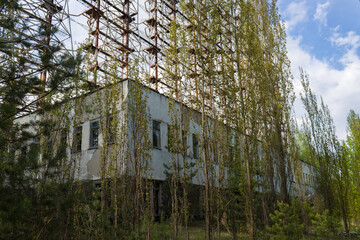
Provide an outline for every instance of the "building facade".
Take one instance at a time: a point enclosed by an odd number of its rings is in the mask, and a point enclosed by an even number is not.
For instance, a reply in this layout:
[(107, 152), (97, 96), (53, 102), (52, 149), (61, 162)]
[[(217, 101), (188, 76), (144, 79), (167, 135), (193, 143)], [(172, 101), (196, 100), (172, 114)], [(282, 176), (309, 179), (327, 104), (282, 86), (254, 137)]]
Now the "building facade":
[[(151, 183), (151, 199), (154, 216), (159, 217), (163, 212), (162, 210), (169, 200), (169, 192), (165, 192), (176, 173), (176, 180), (180, 186), (185, 183), (196, 186), (192, 197), (193, 215), (201, 217), (203, 213), (201, 200), (203, 188), (206, 182), (204, 169), (208, 168), (207, 173), (211, 175), (211, 182), (213, 189), (221, 188), (225, 189), (230, 188), (229, 177), (232, 173), (231, 162), (235, 157), (242, 157), (241, 153), (236, 154), (237, 144), (241, 144), (242, 136), (234, 136), (232, 129), (206, 116), (207, 130), (201, 129), (204, 125), (201, 112), (197, 111), (169, 98), (163, 94), (130, 80), (125, 80), (110, 86), (99, 89), (82, 97), (76, 98), (62, 105), (56, 114), (50, 114), (49, 119), (53, 119), (56, 124), (50, 143), (54, 151), (61, 146), (66, 145), (66, 167), (61, 171), (69, 171), (75, 180), (92, 184), (97, 188), (101, 188), (101, 181), (105, 179), (120, 178), (124, 176), (137, 176), (141, 179), (148, 179)], [(313, 170), (310, 164), (299, 161), (302, 171), (302, 177), (296, 178), (294, 173), (289, 173), (288, 190), (289, 194), (294, 197), (298, 196), (300, 188), (305, 195), (310, 195), (313, 191), (312, 182)], [(204, 148), (203, 141), (212, 142), (210, 159), (203, 155)], [(18, 119), (18, 123), (26, 123), (39, 117), (35, 113)], [(274, 183), (276, 192), (280, 192), (279, 181), (275, 176)], [(261, 175), (255, 175), (255, 179), (259, 181), (263, 180)], [(263, 188), (259, 187), (256, 191), (263, 192)], [(259, 156), (261, 156), (261, 147), (259, 147)], [(201, 135), (206, 134), (207, 138)], [(301, 184), (296, 183), (301, 180)]]

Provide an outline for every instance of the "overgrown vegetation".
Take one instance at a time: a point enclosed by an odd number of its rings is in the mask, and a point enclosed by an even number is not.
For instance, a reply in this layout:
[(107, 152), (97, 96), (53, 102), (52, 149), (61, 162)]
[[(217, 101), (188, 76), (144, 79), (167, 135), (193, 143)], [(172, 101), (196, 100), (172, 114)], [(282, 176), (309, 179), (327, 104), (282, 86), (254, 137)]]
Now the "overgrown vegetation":
[[(292, 111), (294, 95), (289, 61), (286, 54), (285, 30), (274, 1), (211, 0), (203, 1), (184, 0), (178, 5), (188, 19), (173, 18), (169, 30), (168, 48), (163, 52), (166, 65), (162, 81), (173, 88), (166, 93), (168, 104), (167, 152), (171, 155), (165, 165), (164, 180), (155, 179), (153, 149), (160, 146), (160, 120), (153, 122), (149, 107), (150, 90), (145, 87), (142, 58), (129, 62), (127, 78), (119, 80), (118, 68), (116, 60), (107, 63), (103, 88), (88, 83), (91, 74), (99, 81), (96, 71), (86, 75), (81, 55), (72, 56), (61, 52), (62, 46), (55, 42), (45, 49), (20, 33), (27, 27), (19, 23), (21, 8), (16, 0), (0, 2), (0, 59), (2, 64), (0, 75), (0, 239), (158, 239), (269, 239), (340, 238), (339, 231), (348, 233), (359, 229), (360, 193), (360, 116), (352, 110), (348, 116), (348, 138), (341, 143), (335, 134), (335, 129), (328, 107), (311, 92), (308, 74), (302, 71), (302, 100), (307, 113), (300, 128), (296, 125)], [(42, 24), (39, 28), (39, 38), (51, 37), (57, 30)], [(91, 125), (90, 142), (82, 142), (82, 129), (86, 122)], [(40, 59), (33, 60), (27, 51), (36, 51)], [(45, 74), (46, 82), (39, 79), (39, 73)], [(81, 161), (85, 155), (91, 159), (85, 163)], [(162, 197), (162, 206), (156, 199)]]

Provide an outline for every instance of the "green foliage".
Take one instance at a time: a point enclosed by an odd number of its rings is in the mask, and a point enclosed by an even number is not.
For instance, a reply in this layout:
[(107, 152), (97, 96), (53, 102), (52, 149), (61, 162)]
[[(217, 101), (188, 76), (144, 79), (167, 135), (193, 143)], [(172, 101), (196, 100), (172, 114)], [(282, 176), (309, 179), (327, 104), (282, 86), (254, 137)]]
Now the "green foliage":
[(348, 164), (350, 183), (350, 196), (349, 198), (351, 202), (350, 206), (351, 210), (351, 215), (358, 223), (360, 219), (360, 160), (359, 162), (360, 156), (360, 117), (358, 112), (357, 114), (354, 110), (350, 110), (347, 117), (347, 136), (346, 143), (348, 151), (348, 155), (347, 156), (348, 160)]
[[(308, 206), (304, 206), (303, 215), (295, 203), (289, 204), (288, 182), (297, 156), (297, 150), (294, 144), (291, 111), (294, 96), (289, 64), (286, 54), (285, 30), (281, 22), (275, 1), (197, 1), (183, 0), (179, 4), (187, 19), (185, 25), (181, 17), (171, 19), (166, 49), (161, 49), (163, 63), (153, 65), (160, 73), (162, 83), (173, 88), (168, 95), (178, 102), (187, 104), (200, 113), (195, 117), (190, 115), (184, 104), (171, 120), (168, 151), (173, 155), (167, 167), (163, 204), (165, 214), (172, 217), (173, 223), (153, 223), (150, 197), (152, 166), (150, 133), (151, 125), (147, 102), (147, 93), (142, 85), (143, 73), (141, 69), (147, 64), (134, 60), (133, 67), (127, 66), (129, 89), (128, 96), (121, 96), (122, 89), (108, 88), (104, 94), (97, 92), (91, 104), (85, 105), (82, 97), (57, 109), (58, 103), (87, 92), (89, 88), (78, 88), (83, 76), (80, 70), (81, 57), (61, 53), (61, 46), (56, 43), (47, 49), (21, 36), (23, 19), (18, 19), (19, 1), (1, 1), (0, 23), (1, 33), (9, 33), (0, 36), (0, 58), (3, 65), (0, 69), (0, 170), (0, 192), (4, 195), (0, 200), (0, 238), (78, 239), (166, 239), (179, 236), (178, 229), (184, 224), (188, 235), (189, 222), (203, 206), (199, 203), (201, 198), (205, 209), (206, 238), (211, 239), (225, 227), (236, 238), (246, 219), (250, 238), (255, 239), (256, 228), (274, 210), (276, 197), (274, 179), (279, 177), (280, 197), (276, 211), (269, 216), (274, 225), (268, 227), (272, 239), (301, 239), (303, 228), (299, 217), (308, 215)], [(359, 117), (353, 111), (349, 116), (349, 153), (345, 151), (341, 155), (328, 108), (321, 102), (319, 107), (307, 81), (303, 81), (304, 89), (303, 100), (309, 116), (303, 134), (299, 135), (300, 157), (318, 169), (317, 191), (327, 209), (335, 209), (340, 205), (345, 220), (349, 201), (346, 188), (351, 184), (354, 216), (359, 212), (359, 167), (357, 159), (360, 155), (359, 138)], [(101, 152), (100, 173), (101, 191), (85, 190), (75, 185), (81, 154), (68, 156), (64, 146), (57, 152), (59, 136), (52, 138), (61, 127), (68, 136), (71, 128), (93, 114), (99, 114), (101, 131), (106, 142), (95, 151)], [(39, 92), (31, 106), (38, 107), (41, 120), (27, 125), (16, 125), (13, 117), (28, 111), (27, 98), (34, 90)], [(191, 118), (202, 129), (197, 134), (201, 150), (196, 163), (188, 155), (187, 137), (194, 126), (189, 123)], [(325, 214), (314, 216), (313, 225), (316, 232), (323, 235), (325, 230), (336, 225), (336, 219)], [(119, 80), (117, 69), (118, 61), (107, 66), (106, 82), (114, 83)], [(38, 32), (41, 39), (57, 34), (55, 28), (41, 23)], [(201, 175), (204, 179), (204, 195), (200, 196), (200, 188), (190, 184), (198, 173), (197, 168), (202, 168)], [(125, 97), (122, 107), (128, 114), (117, 116), (118, 100)], [(37, 74), (47, 72), (47, 82), (41, 82)], [(260, 196), (255, 189), (261, 189), (269, 195)], [(38, 57), (37, 62), (28, 57), (35, 52)], [(74, 110), (74, 118), (69, 117), (70, 110)], [(27, 144), (35, 139), (39, 139), (38, 143)], [(124, 121), (123, 129), (116, 129)], [(353, 169), (347, 173), (348, 165)], [(114, 133), (113, 141), (108, 141)], [(156, 41), (161, 37), (154, 35)]]
[(330, 215), (328, 210), (326, 210), (322, 213), (315, 213), (315, 215), (313, 215), (313, 219), (311, 220), (312, 226), (313, 229), (316, 234), (317, 235), (323, 237), (333, 237), (335, 233), (340, 226), (338, 219), (336, 216), (332, 216)]
[[(311, 164), (314, 169), (315, 181), (314, 185), (315, 189), (315, 195), (318, 203), (322, 203), (318, 207), (321, 209), (327, 209), (332, 217), (336, 213), (340, 213), (343, 220), (345, 231), (349, 232), (349, 217), (350, 215), (349, 206), (351, 179), (351, 161), (349, 158), (349, 151), (345, 143), (340, 143), (335, 132), (335, 127), (328, 107), (320, 97), (320, 104), (310, 87), (309, 76), (301, 69), (301, 74), (303, 89), (301, 96), (304, 106), (307, 112), (307, 116), (303, 121), (303, 129), (302, 133), (298, 135), (301, 157), (307, 162)], [(335, 231), (335, 222), (333, 222), (332, 231)], [(352, 112), (350, 116), (355, 116)]]
[(151, 235), (152, 239), (165, 239), (163, 240), (171, 239), (172, 235), (171, 223), (169, 222), (163, 222), (159, 223), (154, 223), (152, 227), (152, 230)]
[[(59, 103), (69, 98), (73, 93), (74, 87), (82, 74), (79, 66), (82, 60), (81, 55), (74, 56), (61, 50), (61, 44), (57, 41), (52, 41), (45, 47), (41, 42), (47, 37), (52, 38), (58, 31), (46, 23), (37, 25), (24, 19), (22, 1), (0, 1), (0, 61), (2, 65), (0, 69), (0, 173), (0, 193), (4, 196), (0, 197), (0, 239), (54, 239), (69, 238), (73, 229), (70, 222), (73, 216), (73, 207), (78, 196), (73, 190), (73, 179), (71, 174), (66, 174), (65, 154), (61, 150), (59, 132), (62, 127), (60, 121), (54, 121), (55, 115), (61, 118), (58, 109)], [(37, 111), (37, 116), (32, 115), (25, 117), (29, 119), (24, 123), (15, 119), (19, 116)], [(36, 36), (28, 36), (30, 27), (37, 28)], [(40, 81), (39, 74), (45, 76), (46, 81)], [(61, 112), (67, 114), (63, 107)]]
[(303, 90), (301, 97), (302, 101), (307, 112), (307, 116), (303, 120), (303, 125), (305, 140), (307, 154), (310, 158), (306, 160), (315, 168), (316, 172), (315, 190), (318, 197), (321, 198), (325, 208), (330, 210), (334, 209), (336, 202), (335, 189), (335, 176), (337, 173), (337, 162), (339, 151), (339, 142), (336, 136), (334, 124), (328, 107), (322, 100), (318, 103), (317, 98), (312, 91), (310, 87), (309, 76), (301, 69), (301, 74)]
[(76, 215), (74, 216), (75, 220), (75, 232), (79, 239), (100, 239), (103, 233), (102, 225), (104, 225), (102, 221), (103, 220), (100, 209), (101, 209), (100, 192), (95, 191), (86, 196), (81, 194), (82, 196), (81, 201), (78, 202), (75, 207), (76, 211)]
[(304, 226), (300, 221), (299, 214), (298, 216), (297, 208), (288, 204), (278, 201), (277, 206), (279, 210), (275, 210), (274, 214), (270, 214), (270, 217), (273, 223), (273, 225), (267, 227), (267, 230), (270, 232), (272, 240), (276, 240), (289, 239), (291, 236), (291, 239), (302, 239)]

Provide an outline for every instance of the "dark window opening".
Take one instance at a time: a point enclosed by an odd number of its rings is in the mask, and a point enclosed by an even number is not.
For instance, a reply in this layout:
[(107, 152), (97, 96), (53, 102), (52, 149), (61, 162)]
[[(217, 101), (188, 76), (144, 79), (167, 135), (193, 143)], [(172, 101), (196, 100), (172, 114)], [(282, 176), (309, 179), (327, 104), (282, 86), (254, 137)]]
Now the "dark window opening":
[(199, 157), (199, 147), (198, 136), (195, 134), (193, 134), (193, 158), (198, 159)]
[(153, 121), (153, 147), (156, 148), (161, 149), (160, 128), (160, 122), (157, 121)]

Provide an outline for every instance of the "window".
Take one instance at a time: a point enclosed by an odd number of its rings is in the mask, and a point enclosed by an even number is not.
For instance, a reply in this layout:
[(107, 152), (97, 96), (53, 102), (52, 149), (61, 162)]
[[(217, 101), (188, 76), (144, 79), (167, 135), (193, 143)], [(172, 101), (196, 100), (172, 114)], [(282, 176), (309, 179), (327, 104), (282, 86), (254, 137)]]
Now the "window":
[(90, 123), (90, 143), (89, 147), (92, 148), (96, 148), (98, 147), (99, 131), (99, 121), (95, 121)]
[(199, 149), (198, 136), (195, 134), (193, 134), (193, 158), (198, 159), (199, 157)]
[(77, 126), (76, 128), (75, 126), (74, 134), (73, 147), (73, 151), (74, 153), (79, 152), (81, 151), (82, 139), (82, 126)]
[(161, 149), (160, 132), (160, 122), (156, 121), (153, 121), (153, 147), (156, 148)]

